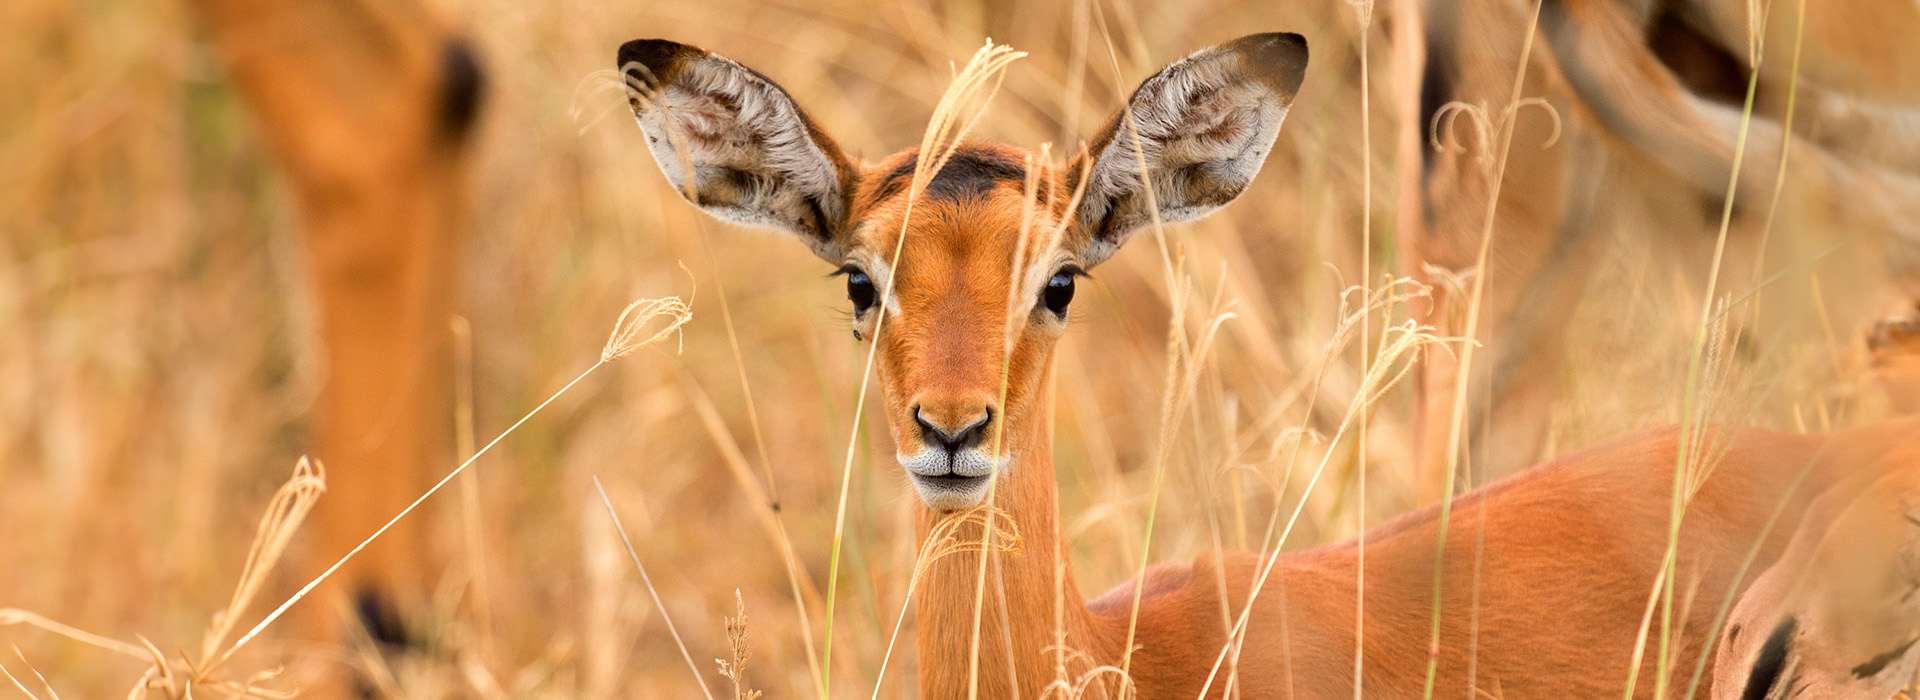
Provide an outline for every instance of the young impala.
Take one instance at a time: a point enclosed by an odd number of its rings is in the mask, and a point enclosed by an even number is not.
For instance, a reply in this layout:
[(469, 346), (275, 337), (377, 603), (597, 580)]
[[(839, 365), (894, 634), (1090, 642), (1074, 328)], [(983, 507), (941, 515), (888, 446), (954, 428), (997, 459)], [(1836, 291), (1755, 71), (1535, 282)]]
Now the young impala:
[[(1078, 278), (1152, 223), (1193, 220), (1229, 202), (1250, 183), (1267, 156), (1307, 68), (1307, 44), (1296, 34), (1259, 34), (1199, 51), (1149, 77), (1076, 159), (1057, 169), (1009, 146), (962, 143), (908, 205), (918, 156), (913, 149), (867, 165), (846, 154), (773, 81), (735, 62), (692, 46), (642, 39), (621, 46), (617, 58), (649, 149), (673, 186), (716, 217), (786, 231), (844, 274), (857, 335), (875, 344), (885, 406), (901, 465), (920, 497), (916, 528), (923, 542), (945, 515), (992, 499), (1024, 539), (1021, 551), (1000, 555), (975, 631), (979, 553), (951, 554), (932, 563), (915, 589), (921, 698), (1039, 698), (1053, 680), (1124, 662), (1139, 698), (1177, 698), (1236, 697), (1421, 697), (1430, 657), (1437, 659), (1435, 695), (1447, 697), (1617, 697), (1625, 687), (1649, 598), (1666, 554), (1678, 431), (1656, 430), (1556, 460), (1455, 499), (1444, 553), (1435, 552), (1440, 511), (1430, 507), (1375, 528), (1359, 540), (1281, 555), (1263, 580), (1264, 556), (1238, 552), (1155, 566), (1144, 574), (1136, 621), (1134, 582), (1085, 600), (1066, 562), (1051, 454), (1050, 375)], [(1700, 482), (1677, 537), (1676, 587), (1694, 604), (1677, 607), (1674, 661), (1685, 670), (1710, 651), (1717, 602), (1738, 591), (1783, 550), (1812, 497), (1850, 473), (1899, 462), (1886, 451), (1900, 448), (1913, 461), (1915, 423), (1825, 437), (1726, 429), (1693, 436), (1712, 445), (1718, 466)], [(1238, 658), (1225, 654), (1229, 629), (1260, 581)], [(1641, 664), (1637, 696), (1652, 696), (1658, 644), (1650, 644)], [(1365, 620), (1355, 627), (1356, 556), (1365, 547)], [(1430, 647), (1437, 553), (1442, 555), (1438, 646)], [(1364, 631), (1364, 665), (1355, 679), (1355, 632)], [(1066, 225), (1057, 246), (1047, 246), (1049, 223)], [(1750, 549), (1759, 553), (1750, 572), (1741, 568)], [(1778, 506), (1782, 526), (1765, 528)]]

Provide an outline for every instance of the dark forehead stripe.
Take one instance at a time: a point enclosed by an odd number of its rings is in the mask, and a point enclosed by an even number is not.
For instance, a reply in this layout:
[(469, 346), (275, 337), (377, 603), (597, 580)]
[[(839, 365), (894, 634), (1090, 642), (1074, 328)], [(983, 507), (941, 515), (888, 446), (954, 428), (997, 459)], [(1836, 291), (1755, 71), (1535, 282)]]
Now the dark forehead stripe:
[[(924, 195), (941, 199), (957, 199), (965, 196), (985, 194), (1001, 183), (1010, 183), (1023, 188), (1028, 174), (1024, 163), (1010, 154), (975, 144), (964, 144), (956, 148), (947, 162), (925, 187)], [(916, 148), (880, 178), (873, 199), (879, 201), (907, 191), (920, 158)]]

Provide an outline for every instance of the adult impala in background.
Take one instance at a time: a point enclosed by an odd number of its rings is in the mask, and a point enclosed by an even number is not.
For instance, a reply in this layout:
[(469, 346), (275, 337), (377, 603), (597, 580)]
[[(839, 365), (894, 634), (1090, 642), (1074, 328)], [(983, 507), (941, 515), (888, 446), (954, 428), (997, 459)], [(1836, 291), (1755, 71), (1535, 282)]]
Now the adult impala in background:
[[(1800, 269), (1785, 285), (1804, 284), (1805, 268), (1827, 257), (1829, 308), (1796, 307), (1777, 291), (1759, 313), (1772, 327), (1733, 322), (1746, 361), (1791, 352), (1772, 340), (1784, 324), (1809, 331), (1831, 321), (1840, 335), (1861, 331), (1890, 306), (1911, 317), (1920, 294), (1920, 67), (1920, 3), (1871, 0), (1748, 2), (1744, 0), (1546, 0), (1536, 3), (1439, 0), (1418, 4), (1425, 47), (1418, 112), (1399, 126), (1421, 147), (1398, 166), (1419, 175), (1402, 195), (1397, 244), (1403, 273), (1434, 285), (1434, 302), (1410, 307), (1417, 316), (1449, 335), (1463, 334), (1468, 295), (1458, 280), (1475, 275), (1482, 235), (1492, 236), (1478, 336), (1485, 348), (1475, 359), (1462, 457), (1478, 475), (1503, 476), (1553, 453), (1554, 422), (1582, 369), (1571, 366), (1571, 323), (1583, 300), (1596, 297), (1611, 317), (1627, 315), (1625, 290), (1595, 284), (1618, 251), (1643, 249), (1656, 262), (1678, 261), (1690, 287), (1704, 286), (1723, 212), (1732, 216), (1720, 288), (1737, 295), (1778, 271)], [(1415, 386), (1414, 447), (1425, 479), (1437, 494), (1444, 472), (1458, 367), (1454, 357), (1427, 356)], [(1503, 178), (1494, 181), (1501, 112), (1515, 98), (1553, 110), (1517, 109)], [(1485, 107), (1496, 128), (1479, 132), (1468, 117), (1443, 117), (1450, 103)], [(1742, 120), (1750, 77), (1756, 92), (1751, 119)], [(1692, 321), (1698, 302), (1676, 302)]]
[[(326, 377), (312, 421), (312, 454), (327, 465), (327, 492), (315, 508), (313, 533), (296, 571), (310, 578), (373, 532), (422, 492), (451, 462), (448, 344), (456, 250), (465, 224), (468, 133), (480, 110), (482, 78), (475, 50), (438, 14), (414, 2), (193, 0), (258, 126), (285, 169), (296, 201), (308, 275), (318, 307), (318, 331)], [(417, 640), (406, 630), (406, 612), (423, 610), (437, 567), (419, 517), (400, 524), (347, 564), (305, 609), (305, 636), (325, 644), (354, 638), (341, 626), (356, 623), (390, 651)], [(337, 668), (311, 693), (342, 694), (349, 675)], [(337, 618), (343, 602), (351, 602), (357, 622)], [(332, 652), (314, 658), (345, 658)]]

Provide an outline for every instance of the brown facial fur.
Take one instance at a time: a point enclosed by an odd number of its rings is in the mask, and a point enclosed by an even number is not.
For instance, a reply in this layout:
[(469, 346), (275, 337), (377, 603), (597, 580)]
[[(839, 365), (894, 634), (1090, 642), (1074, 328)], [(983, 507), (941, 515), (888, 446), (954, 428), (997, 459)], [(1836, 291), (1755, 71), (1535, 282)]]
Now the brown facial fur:
[[(914, 410), (941, 425), (962, 425), (986, 412), (998, 423), (1032, 416), (1038, 378), (1065, 324), (1036, 305), (1039, 288), (1054, 271), (1076, 260), (1048, 240), (1061, 214), (1063, 198), (1053, 171), (1022, 150), (1005, 145), (962, 145), (909, 210), (908, 199), (916, 153), (909, 149), (865, 170), (856, 191), (854, 211), (859, 220), (845, 246), (847, 260), (871, 274), (889, 315), (876, 336), (874, 311), (856, 320), (856, 330), (880, 343), (879, 369), (890, 422), (903, 452), (913, 452), (920, 432)], [(1025, 258), (1028, 269), (1013, 289), (1016, 254)], [(1039, 194), (1030, 205), (1027, 193), (1029, 171)], [(886, 264), (895, 260), (889, 289)], [(1004, 456), (1013, 446), (1003, 443), (996, 453)]]
[[(869, 166), (854, 165), (777, 86), (758, 73), (703, 50), (655, 39), (624, 44), (617, 56), (650, 151), (676, 189), (715, 216), (793, 233), (824, 259), (874, 286), (875, 307), (855, 313), (854, 332), (875, 343), (885, 408), (904, 467), (925, 482), (909, 458), (932, 454), (925, 436), (991, 419), (977, 450), (1002, 460), (992, 468), (992, 502), (1019, 530), (1026, 548), (1020, 555), (998, 558), (995, 615), (980, 632), (980, 697), (1037, 697), (1055, 667), (1055, 654), (1034, 621), (1062, 619), (1067, 645), (1088, 655), (1058, 662), (1076, 678), (1093, 664), (1113, 662), (1118, 636), (1110, 619), (1095, 621), (1064, 566), (1046, 406), (1052, 347), (1066, 327), (1064, 316), (1040, 304), (1047, 280), (1072, 267), (1092, 267), (1153, 221), (1172, 223), (1202, 216), (1240, 194), (1265, 160), (1307, 66), (1306, 40), (1296, 35), (1263, 33), (1201, 50), (1144, 81), (1130, 103), (1063, 172), (1013, 147), (963, 143), (925, 183), (913, 183), (919, 153), (906, 151)], [(963, 553), (929, 564), (917, 606), (922, 697), (964, 697), (975, 678), (969, 674), (973, 623), (966, 601), (980, 559)], [(917, 527), (923, 540), (944, 516), (938, 492), (923, 489)], [(1142, 154), (1116, 145), (1137, 135)], [(948, 457), (952, 475), (963, 476), (959, 457)], [(1064, 608), (1054, 605), (1054, 582), (1059, 581)], [(957, 537), (979, 537), (978, 528), (962, 527)]]

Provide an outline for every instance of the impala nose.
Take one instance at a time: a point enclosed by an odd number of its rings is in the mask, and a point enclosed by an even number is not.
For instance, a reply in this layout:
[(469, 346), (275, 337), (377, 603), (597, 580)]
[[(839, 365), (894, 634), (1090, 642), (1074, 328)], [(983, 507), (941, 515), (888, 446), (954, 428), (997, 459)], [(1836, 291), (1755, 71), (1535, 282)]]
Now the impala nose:
[(993, 418), (993, 410), (989, 407), (984, 407), (977, 413), (967, 413), (967, 417), (956, 420), (940, 420), (922, 408), (916, 407), (914, 414), (924, 440), (928, 445), (938, 447), (951, 454), (969, 448), (978, 448)]

